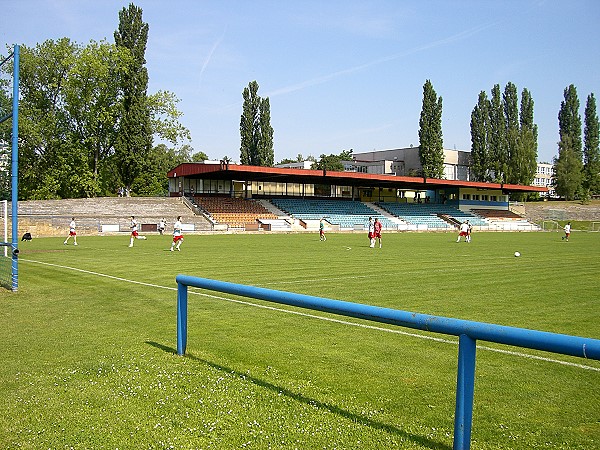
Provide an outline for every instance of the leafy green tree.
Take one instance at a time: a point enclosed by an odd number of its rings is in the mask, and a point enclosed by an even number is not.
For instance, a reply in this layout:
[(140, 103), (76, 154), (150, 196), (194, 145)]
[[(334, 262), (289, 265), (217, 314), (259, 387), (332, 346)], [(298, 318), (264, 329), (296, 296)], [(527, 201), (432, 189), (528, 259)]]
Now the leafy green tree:
[(489, 141), (490, 157), (491, 163), (490, 167), (492, 174), (492, 181), (500, 183), (506, 182), (506, 177), (508, 161), (506, 138), (506, 128), (500, 87), (497, 83), (492, 89), (492, 93), (489, 110), (490, 116), (490, 132)]
[[(68, 39), (64, 38), (57, 41), (48, 40), (34, 48), (21, 47), (20, 81), (20, 101), (19, 132), (20, 136), (19, 159), (20, 198), (27, 199), (61, 198), (93, 195), (97, 189), (88, 182), (93, 177), (89, 168), (87, 155), (80, 146), (76, 145), (72, 136), (68, 115), (64, 108), (69, 87), (69, 75), (73, 70), (80, 48)], [(72, 185), (77, 179), (85, 182), (85, 187)]]
[(259, 115), (260, 134), (259, 147), (260, 159), (263, 166), (273, 167), (274, 163), (273, 136), (274, 131), (270, 123), (271, 116), (270, 115), (270, 103), (269, 98), (265, 98), (260, 102)]
[(534, 103), (530, 93), (526, 88), (522, 90), (518, 136), (518, 138), (516, 146), (510, 160), (511, 170), (511, 182), (523, 185), (530, 185), (534, 180), (537, 167), (537, 137), (538, 135), (537, 126), (534, 122)]
[(569, 136), (571, 141), (570, 145), (577, 155), (582, 159), (582, 147), (581, 130), (582, 126), (581, 117), (579, 113), (580, 103), (578, 96), (576, 87), (572, 84), (564, 89), (564, 99), (561, 103), (561, 106), (558, 117), (559, 121), (559, 134), (562, 140), (562, 136)]
[(242, 113), (240, 123), (240, 134), (241, 138), (240, 153), (240, 160), (241, 164), (257, 166), (272, 166), (274, 162), (273, 139), (273, 129), (270, 124), (270, 103), (268, 98), (262, 99), (258, 94), (259, 85), (256, 81), (252, 81), (244, 90), (242, 95), (244, 100)]
[(175, 146), (192, 139), (189, 130), (181, 124), (180, 120), (183, 114), (178, 110), (177, 105), (181, 100), (175, 94), (169, 91), (161, 91), (147, 96), (147, 104), (150, 116), (150, 124), (152, 132), (159, 139), (167, 142)]
[(559, 143), (559, 152), (558, 156), (554, 161), (554, 173), (553, 180), (556, 193), (560, 196), (572, 201), (580, 190), (582, 181), (582, 162), (576, 148), (577, 146), (573, 144), (572, 136), (565, 133), (562, 137)]
[(442, 179), (444, 174), (444, 161), (442, 127), (442, 98), (437, 95), (430, 80), (426, 80), (423, 89), (423, 101), (419, 124), (419, 152), (420, 160), (424, 177)]
[(599, 130), (600, 126), (596, 108), (596, 99), (592, 92), (587, 98), (584, 116), (584, 146), (583, 150), (584, 158), (584, 181), (583, 179), (584, 188), (591, 194), (596, 195), (600, 194), (600, 159)]
[(103, 185), (100, 178), (101, 166), (113, 152), (117, 136), (117, 124), (122, 112), (122, 97), (118, 81), (119, 75), (130, 63), (129, 53), (106, 42), (91, 42), (88, 46), (82, 47), (74, 59), (72, 67), (65, 81), (65, 97), (64, 108), (74, 147), (82, 146), (87, 153), (93, 180), (90, 189), (86, 189), (88, 196), (104, 193), (109, 186)]
[[(333, 154), (328, 155), (322, 154), (318, 161), (314, 161), (311, 166), (311, 169), (316, 170), (339, 171), (343, 171), (344, 169), (343, 161), (348, 161), (353, 159), (353, 149), (348, 150), (343, 150), (339, 155)], [(309, 160), (314, 160), (313, 156), (306, 159)]]
[(121, 73), (121, 85), (123, 92), (123, 113), (120, 121), (115, 148), (115, 165), (122, 182), (125, 186), (131, 186), (136, 177), (142, 172), (145, 159), (152, 147), (152, 139), (151, 116), (149, 111), (147, 94), (148, 78), (145, 56), (149, 27), (142, 19), (142, 9), (131, 3), (128, 8), (123, 8), (119, 13), (119, 26), (114, 36), (117, 47), (128, 49), (131, 54), (131, 62), (128, 68)]
[(163, 142), (152, 148), (144, 162), (144, 167), (142, 172), (134, 181), (132, 188), (137, 194), (147, 196), (163, 196), (168, 194), (168, 183), (167, 172), (180, 164), (193, 161), (191, 154), (193, 150), (189, 145), (185, 145), (178, 149), (168, 148)]
[(329, 155), (321, 154), (319, 160), (315, 162), (311, 165), (311, 169), (315, 170), (338, 171), (343, 171), (344, 167), (342, 162), (343, 160), (339, 155), (331, 154)]
[(581, 190), (583, 162), (582, 161), (581, 118), (579, 112), (580, 103), (577, 94), (576, 86), (572, 84), (564, 90), (564, 100), (562, 101), (558, 116), (559, 124), (559, 153), (554, 165), (556, 193), (570, 200), (575, 198), (575, 194)]
[(512, 82), (508, 82), (504, 89), (503, 98), (503, 103), (505, 126), (506, 148), (506, 172), (505, 181), (509, 183), (516, 183), (519, 176), (519, 168), (514, 165), (519, 158), (517, 157), (519, 136), (519, 123), (518, 100), (517, 88)]
[(478, 98), (478, 102), (471, 114), (471, 155), (472, 159), (471, 170), (471, 175), (475, 181), (490, 181), (490, 147), (489, 149), (490, 127), (489, 100), (485, 91), (481, 91)]
[(201, 151), (198, 152), (194, 153), (193, 153), (191, 157), (192, 162), (201, 162), (205, 161), (209, 159), (208, 155)]

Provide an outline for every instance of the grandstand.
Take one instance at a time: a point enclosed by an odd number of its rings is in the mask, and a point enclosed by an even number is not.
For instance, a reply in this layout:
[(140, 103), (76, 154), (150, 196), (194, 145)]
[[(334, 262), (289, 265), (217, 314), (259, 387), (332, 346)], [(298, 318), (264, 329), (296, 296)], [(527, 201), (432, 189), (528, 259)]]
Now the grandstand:
[(211, 231), (215, 227), (204, 215), (195, 215), (181, 198), (147, 197), (103, 197), (99, 198), (51, 200), (32, 200), (19, 202), (19, 234), (29, 231), (35, 236), (59, 235), (65, 233), (72, 216), (76, 218), (78, 231), (88, 234), (119, 232), (129, 232), (129, 218), (133, 214), (141, 225), (141, 231), (148, 232), (156, 231), (156, 226), (161, 218), (165, 218), (171, 224), (179, 214), (184, 217), (184, 221), (187, 225), (188, 231)]
[(274, 198), (270, 200), (276, 207), (293, 217), (304, 221), (309, 220), (319, 220), (323, 217), (330, 224), (339, 226), (340, 229), (353, 229), (363, 227), (368, 223), (370, 217), (379, 219), (385, 229), (398, 229), (398, 224), (392, 219), (361, 202), (348, 200), (307, 199), (293, 198)]
[(472, 213), (463, 211), (450, 205), (425, 203), (420, 204), (385, 202), (379, 202), (378, 206), (409, 224), (425, 227), (428, 229), (449, 229), (467, 220), (474, 226), (482, 228), (489, 226), (487, 221), (481, 217)]
[(205, 212), (217, 223), (226, 224), (231, 228), (239, 228), (248, 229), (254, 227), (258, 228), (258, 222), (264, 219), (266, 223), (273, 225), (273, 222), (267, 222), (270, 220), (276, 221), (278, 216), (269, 211), (260, 203), (254, 200), (247, 200), (242, 198), (228, 197), (194, 196), (193, 199), (200, 209)]

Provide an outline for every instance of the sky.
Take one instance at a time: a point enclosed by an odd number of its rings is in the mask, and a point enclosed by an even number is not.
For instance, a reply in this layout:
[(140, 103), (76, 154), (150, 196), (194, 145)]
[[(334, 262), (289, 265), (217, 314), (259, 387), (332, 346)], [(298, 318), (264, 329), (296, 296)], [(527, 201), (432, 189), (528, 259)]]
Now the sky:
[[(269, 98), (274, 139), (275, 162), (290, 158), (335, 154), (352, 149), (354, 153), (417, 146), (424, 85), (428, 78), (443, 101), (442, 128), (445, 148), (470, 151), (470, 116), (481, 91), (489, 93), (496, 83), (503, 89), (509, 81), (515, 84), (520, 96), (526, 87), (534, 99), (534, 119), (538, 127), (538, 161), (550, 162), (557, 153), (558, 113), (566, 86), (576, 85), (583, 118), (587, 95), (600, 96), (600, 1), (594, 0), (333, 0), (329, 1), (233, 0), (137, 0), (132, 3), (143, 9), (143, 20), (150, 25), (146, 55), (150, 94), (162, 90), (174, 92), (180, 100), (181, 123), (191, 131), (190, 146), (216, 160), (226, 156), (239, 161), (240, 135), (239, 128), (244, 89), (252, 80), (259, 84), (258, 96)], [(118, 26), (118, 12), (131, 1), (107, 0), (0, 0), (0, 43), (30, 45), (67, 37), (83, 46), (93, 40), (114, 42), (114, 32)]]

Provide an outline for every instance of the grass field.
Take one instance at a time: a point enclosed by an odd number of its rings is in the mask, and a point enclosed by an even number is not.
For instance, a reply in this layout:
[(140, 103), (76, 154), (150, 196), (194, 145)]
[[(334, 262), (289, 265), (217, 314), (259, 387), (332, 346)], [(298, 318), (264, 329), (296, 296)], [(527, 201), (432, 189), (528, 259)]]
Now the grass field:
[[(558, 233), (475, 233), (471, 244), (455, 243), (456, 234), (385, 234), (383, 248), (370, 249), (365, 234), (328, 234), (328, 241), (320, 243), (317, 234), (187, 235), (181, 252), (169, 252), (170, 236), (152, 236), (128, 249), (128, 236), (78, 238), (79, 246), (62, 246), (63, 238), (41, 238), (21, 245), (19, 292), (0, 291), (2, 359), (0, 370), (0, 448), (38, 448), (359, 449), (450, 449), (452, 444), (457, 352), (456, 338), (379, 325), (210, 292), (190, 296), (187, 357), (176, 356), (176, 275), (180, 273), (417, 312), (589, 337), (600, 339), (600, 234), (579, 232), (567, 244)], [(478, 342), (472, 444), (472, 449), (600, 449), (600, 362)]]

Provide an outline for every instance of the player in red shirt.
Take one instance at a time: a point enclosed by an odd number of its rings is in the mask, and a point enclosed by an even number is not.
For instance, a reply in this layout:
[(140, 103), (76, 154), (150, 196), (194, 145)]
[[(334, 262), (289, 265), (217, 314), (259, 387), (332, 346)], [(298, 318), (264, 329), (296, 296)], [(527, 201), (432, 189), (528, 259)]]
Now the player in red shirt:
[(377, 219), (379, 218), (375, 218), (374, 225), (374, 233), (373, 235), (374, 239), (378, 239), (379, 243), (379, 248), (383, 247), (382, 246), (382, 237), (381, 239), (382, 223)]

